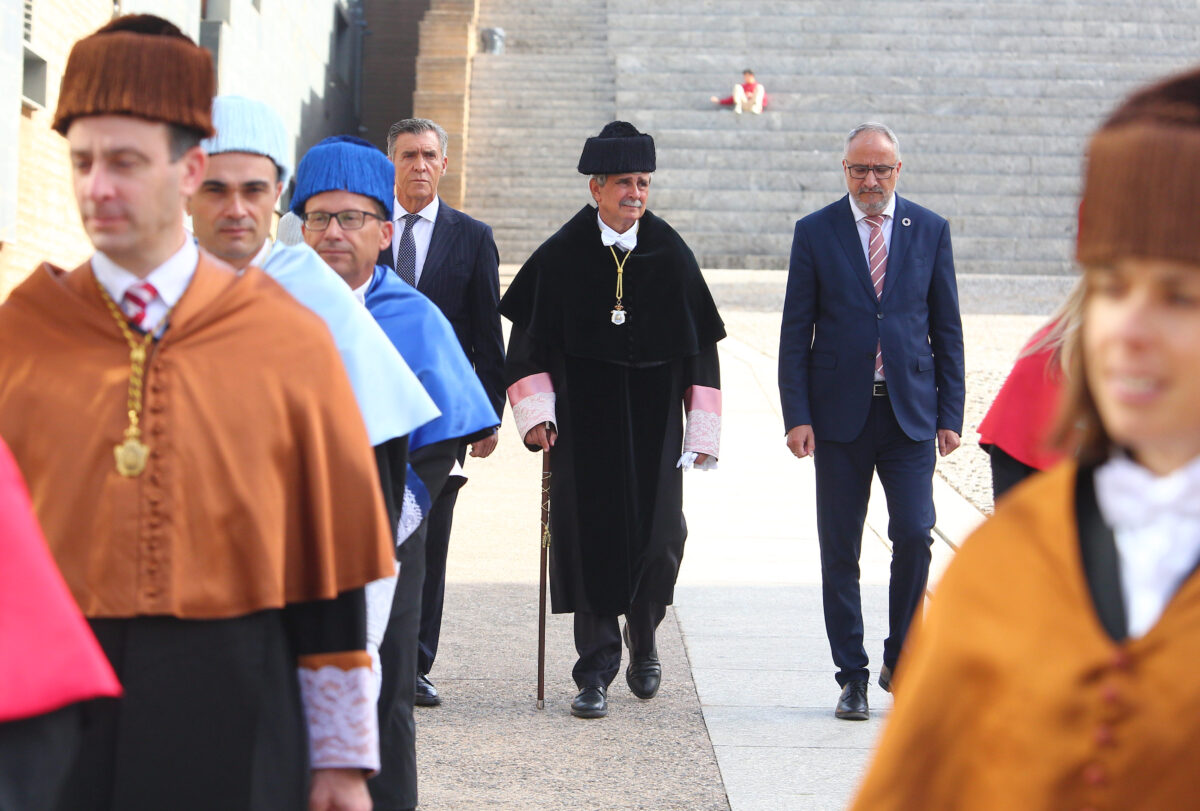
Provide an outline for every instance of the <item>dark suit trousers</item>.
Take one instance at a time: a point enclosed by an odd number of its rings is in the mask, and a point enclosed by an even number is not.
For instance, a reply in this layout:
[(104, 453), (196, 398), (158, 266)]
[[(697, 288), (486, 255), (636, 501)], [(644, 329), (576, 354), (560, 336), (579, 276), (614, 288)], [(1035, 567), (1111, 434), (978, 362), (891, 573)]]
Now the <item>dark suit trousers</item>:
[(421, 587), (424, 579), (425, 524), (411, 534), (398, 551), (400, 566), (389, 622), (380, 646), (382, 669), (381, 690), (377, 708), (379, 716), (381, 771), (368, 781), (374, 807), (383, 811), (415, 808), (417, 803), (417, 785), (414, 711), (416, 668), (416, 636), (419, 620)]
[(864, 634), (859, 581), (859, 558), (873, 472), (877, 472), (884, 488), (889, 514), (888, 535), (893, 547), (889, 593), (889, 635), (884, 643), (883, 662), (894, 670), (912, 617), (921, 606), (928, 573), (934, 521), (932, 483), (935, 461), (935, 441), (914, 442), (899, 428), (888, 397), (874, 397), (863, 432), (850, 443), (822, 441), (817, 433), (815, 459), (818, 530), (822, 567), (824, 616), (838, 683), (869, 679), (868, 659), (863, 643)]
[[(422, 592), (417, 669), (419, 673), (428, 674), (432, 669), (438, 647), (443, 611), (448, 548), (452, 527), (453, 515), (459, 491), (465, 482), (462, 478), (451, 478), (447, 483), (432, 505), (428, 519), (428, 530), (425, 546), (425, 579)], [(459, 448), (457, 457), (460, 464), (465, 461), (466, 443), (462, 443)]]
[[(574, 615), (574, 636), (579, 659), (573, 669), (573, 678), (580, 689), (587, 686), (610, 685), (618, 672), (622, 657), (622, 639), (619, 624), (619, 615), (602, 615), (576, 611)], [(626, 614), (633, 656), (645, 656), (656, 653), (655, 632), (665, 615), (665, 606), (659, 603), (636, 600)]]
[[(416, 763), (414, 706), (417, 665), (417, 638), (420, 620), (422, 590), (426, 575), (425, 568), (427, 532), (429, 521), (428, 517), (397, 550), (400, 567), (389, 622), (380, 646), (382, 670), (381, 692), (378, 703), (381, 772), (367, 782), (376, 811), (394, 811), (416, 807), (418, 797)], [(435, 500), (444, 485), (453, 461), (456, 443), (448, 440), (418, 449), (411, 454), (411, 465)]]

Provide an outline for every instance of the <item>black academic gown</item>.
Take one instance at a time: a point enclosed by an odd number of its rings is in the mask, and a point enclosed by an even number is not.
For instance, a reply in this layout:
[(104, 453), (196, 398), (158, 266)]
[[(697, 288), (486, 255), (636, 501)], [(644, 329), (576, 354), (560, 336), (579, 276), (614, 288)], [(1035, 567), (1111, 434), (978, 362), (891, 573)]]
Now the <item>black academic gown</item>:
[(555, 390), (558, 438), (551, 454), (551, 597), (553, 613), (625, 614), (634, 601), (671, 604), (687, 531), (682, 511), (682, 471), (675, 467), (683, 445), (684, 395), (690, 386), (720, 387), (716, 343), (726, 332), (691, 251), (671, 227), (647, 210), (640, 223), (637, 246), (625, 264), (623, 305), (628, 315), (625, 324), (612, 324), (616, 271), (613, 254), (601, 243), (595, 208), (587, 206), (536, 251), (514, 279), (499, 308), (513, 323), (506, 363), (506, 386), (537, 373), (549, 373)]

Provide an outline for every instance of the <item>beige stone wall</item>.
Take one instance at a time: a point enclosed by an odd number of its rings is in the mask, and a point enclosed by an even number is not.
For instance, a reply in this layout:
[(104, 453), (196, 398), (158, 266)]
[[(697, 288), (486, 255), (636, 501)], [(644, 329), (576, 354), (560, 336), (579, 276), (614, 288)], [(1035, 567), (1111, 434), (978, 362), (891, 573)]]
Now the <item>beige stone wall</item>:
[(469, 97), (471, 62), (476, 50), (478, 0), (432, 0), (429, 10), (420, 22), (420, 46), (416, 69), (416, 89), (413, 100), (414, 116), (435, 120), (447, 131), (449, 166), (439, 185), (439, 195), (453, 207), (462, 208), (465, 196), (466, 178), (466, 142), (469, 131)]
[(18, 151), (18, 214), (15, 240), (0, 244), (0, 300), (42, 260), (72, 268), (90, 254), (90, 245), (82, 228), (74, 199), (66, 140), (49, 128), (57, 102), (60, 79), (70, 47), (76, 40), (99, 27), (112, 16), (112, 0), (38, 0), (34, 4), (32, 46), (47, 62), (47, 103), (45, 109), (22, 108), (20, 121)]

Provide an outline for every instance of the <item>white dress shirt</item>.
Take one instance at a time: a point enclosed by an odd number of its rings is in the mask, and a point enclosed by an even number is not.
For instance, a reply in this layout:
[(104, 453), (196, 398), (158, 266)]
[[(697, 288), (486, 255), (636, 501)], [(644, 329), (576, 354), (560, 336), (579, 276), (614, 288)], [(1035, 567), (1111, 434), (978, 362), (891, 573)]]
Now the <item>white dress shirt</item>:
[(1200, 561), (1200, 457), (1166, 476), (1157, 476), (1128, 458), (1115, 457), (1099, 467), (1095, 475), (1097, 503), (1106, 522), (1112, 527), (1120, 564), (1120, 577), (1129, 637), (1142, 637), (1157, 621), (1171, 598)]
[(605, 247), (615, 245), (625, 251), (631, 251), (637, 246), (637, 236), (640, 220), (635, 220), (633, 226), (623, 233), (619, 233), (606, 224), (597, 211), (597, 220), (601, 233), (602, 243)]
[[(870, 266), (869, 242), (871, 226), (864, 220), (868, 215), (857, 206), (852, 195), (848, 198), (854, 216), (864, 255), (867, 261), (868, 269)], [(881, 215), (885, 218), (881, 227), (886, 248), (890, 258), (892, 229), (896, 198), (894, 192)]]
[[(147, 306), (142, 323), (144, 329), (160, 336), (168, 325), (160, 322), (167, 313), (179, 300), (190, 283), (198, 264), (199, 252), (194, 240), (188, 235), (180, 249), (163, 263), (143, 278), (154, 286), (158, 294)], [(143, 279), (118, 265), (98, 250), (91, 259), (91, 266), (96, 277), (119, 307), (126, 292), (129, 288)]]
[[(419, 283), (430, 245), (435, 221), (440, 207), (439, 198), (435, 195), (432, 201), (417, 213), (420, 218), (412, 225), (412, 233), (416, 252), (415, 265), (415, 281)], [(409, 213), (403, 207), (398, 200), (394, 200), (394, 231), (392, 239), (392, 265), (394, 269), (399, 245), (405, 226), (404, 216)]]

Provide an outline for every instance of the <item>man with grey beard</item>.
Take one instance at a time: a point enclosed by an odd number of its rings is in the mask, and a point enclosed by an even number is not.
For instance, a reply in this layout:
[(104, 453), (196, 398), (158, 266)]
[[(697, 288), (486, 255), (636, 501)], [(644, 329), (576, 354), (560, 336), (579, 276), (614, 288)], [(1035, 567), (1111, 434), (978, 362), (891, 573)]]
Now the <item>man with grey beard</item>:
[(892, 558), (889, 594), (889, 627), (877, 684), (888, 692), (907, 629), (924, 596), (935, 520), (932, 491), (935, 449), (944, 457), (960, 445), (964, 403), (963, 343), (948, 221), (894, 193), (902, 162), (896, 135), (883, 124), (865, 122), (846, 136), (842, 166), (849, 195), (798, 222), (795, 229), (780, 339), (779, 378), (788, 449), (799, 459), (815, 453), (818, 533), (822, 565), (824, 614), (839, 686), (843, 688), (835, 710), (836, 718), (865, 721), (869, 714), (867, 698), (868, 660), (864, 645), (859, 580), (861, 541), (873, 473), (878, 474), (887, 497)]

